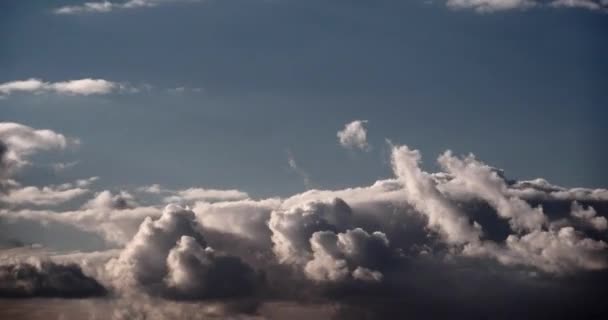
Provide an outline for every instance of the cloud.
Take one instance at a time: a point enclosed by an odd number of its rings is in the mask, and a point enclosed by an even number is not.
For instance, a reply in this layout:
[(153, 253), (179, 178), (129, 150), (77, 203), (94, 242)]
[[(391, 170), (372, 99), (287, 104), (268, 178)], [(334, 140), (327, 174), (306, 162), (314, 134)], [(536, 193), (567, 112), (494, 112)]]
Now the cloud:
[(302, 178), (305, 187), (307, 188), (311, 188), (312, 184), (311, 185), (311, 180), (309, 174), (297, 164), (296, 160), (291, 151), (287, 150), (288, 164), (290, 168)]
[[(569, 311), (583, 318), (607, 311), (601, 301), (607, 290), (602, 285), (608, 277), (608, 235), (606, 231), (607, 189), (569, 188), (555, 185), (542, 178), (520, 181), (508, 179), (504, 171), (482, 162), (473, 155), (457, 156), (448, 150), (437, 157), (439, 172), (424, 172), (421, 152), (406, 145), (391, 145), (392, 176), (369, 185), (335, 190), (309, 190), (284, 198), (278, 197), (255, 199), (243, 191), (202, 188), (172, 190), (156, 185), (117, 191), (100, 191), (93, 196), (65, 207), (38, 208), (59, 201), (62, 190), (91, 189), (94, 178), (58, 185), (28, 188), (9, 178), (4, 178), (5, 189), (23, 192), (18, 208), (0, 208), (0, 223), (20, 221), (47, 226), (50, 237), (60, 237), (67, 227), (103, 236), (108, 250), (101, 252), (54, 252), (44, 247), (23, 247), (0, 250), (0, 265), (17, 265), (32, 257), (43, 257), (57, 265), (75, 264), (82, 272), (109, 290), (116, 304), (116, 318), (131, 318), (140, 311), (150, 318), (164, 314), (176, 315), (185, 310), (223, 310), (214, 314), (220, 318), (243, 312), (263, 314), (276, 303), (287, 303), (293, 311), (319, 304), (332, 311), (321, 317), (354, 318), (353, 314), (382, 319), (395, 314), (417, 318), (451, 318), (455, 314), (484, 319), (496, 314), (557, 315)], [(27, 127), (28, 134), (11, 134), (3, 152), (19, 150), (20, 159), (27, 159), (22, 150), (41, 150), (39, 139), (29, 137), (35, 129)], [(170, 196), (187, 203), (192, 209), (165, 202)], [(19, 241), (30, 244), (27, 231)], [(61, 146), (62, 139), (52, 139), (54, 146)], [(159, 311), (163, 305), (176, 312)], [(535, 301), (533, 307), (520, 301)], [(144, 201), (136, 198), (144, 193)]]
[(220, 201), (226, 201), (243, 200), (248, 198), (250, 196), (246, 193), (238, 190), (230, 190), (207, 189), (203, 188), (190, 188), (183, 190), (179, 190), (175, 192), (175, 195), (165, 198), (165, 202), (181, 202), (186, 201), (190, 202), (195, 201), (205, 201), (209, 202)]
[(571, 209), (571, 214), (572, 216), (581, 220), (595, 229), (599, 231), (604, 231), (608, 229), (608, 220), (602, 216), (598, 216), (596, 211), (591, 205), (585, 208), (576, 201), (573, 201)]
[(340, 145), (346, 148), (351, 149), (359, 149), (365, 151), (370, 151), (370, 146), (367, 141), (367, 129), (364, 127), (368, 120), (355, 120), (345, 125), (344, 130), (338, 131), (337, 135)]
[(35, 264), (24, 263), (5, 265), (0, 265), (0, 297), (5, 298), (46, 297), (73, 298), (85, 298), (106, 295), (106, 290), (96, 280), (83, 274), (79, 266), (72, 264), (63, 265), (50, 262), (40, 262)]
[(473, 9), (479, 12), (492, 12), (505, 10), (518, 9), (523, 9), (530, 8), (537, 5), (539, 3), (534, 0), (448, 0), (447, 5), (452, 8), (459, 9), (464, 8), (469, 9)]
[(337, 234), (330, 231), (320, 231), (313, 233), (310, 242), (314, 258), (307, 263), (304, 270), (308, 277), (317, 281), (343, 281), (351, 277), (356, 280), (377, 282), (382, 280), (383, 276), (381, 272), (369, 268), (382, 268), (390, 256), (389, 241), (384, 233), (377, 231), (371, 234), (360, 228), (345, 231)]
[(448, 243), (460, 244), (468, 242), (475, 242), (479, 239), (481, 232), (478, 224), (470, 224), (469, 219), (464, 212), (437, 189), (436, 183), (429, 174), (420, 169), (419, 164), (421, 160), (421, 156), (418, 150), (412, 150), (405, 146), (393, 147), (392, 156), (392, 163), (394, 172), (404, 187), (404, 195), (409, 203), (421, 213), (427, 217), (429, 226), (441, 234)]
[(200, 201), (209, 202), (216, 202), (229, 201), (244, 200), (249, 198), (249, 195), (245, 192), (234, 189), (219, 189), (197, 188), (189, 188), (180, 190), (176, 190), (163, 188), (158, 184), (151, 185), (138, 188), (137, 191), (155, 195), (164, 195), (164, 202), (169, 203), (192, 203)]
[(8, 95), (19, 92), (24, 93), (32, 93), (37, 94), (50, 92), (58, 94), (75, 96), (76, 95), (88, 96), (89, 95), (99, 95), (108, 94), (116, 91), (129, 89), (126, 85), (102, 79), (97, 79), (87, 78), (57, 82), (47, 82), (40, 79), (30, 78), (31, 79), (7, 82), (0, 84), (0, 95)]
[(175, 205), (168, 205), (157, 220), (146, 218), (133, 238), (126, 246), (118, 258), (109, 262), (107, 268), (115, 279), (115, 286), (121, 290), (131, 290), (135, 288), (142, 288), (151, 295), (158, 295), (173, 299), (201, 299), (246, 296), (252, 292), (256, 280), (254, 271), (237, 257), (218, 254), (208, 246), (199, 225), (195, 222), (195, 213)]
[(182, 2), (186, 3), (191, 2), (197, 2), (201, 0), (128, 0), (123, 2), (100, 1), (98, 2), (86, 2), (82, 5), (66, 6), (58, 8), (53, 11), (56, 14), (60, 14), (64, 15), (71, 14), (94, 13), (106, 13), (120, 9), (131, 9), (153, 7), (163, 4)]
[(4, 183), (10, 187), (5, 188), (4, 192), (0, 194), (0, 203), (15, 205), (19, 205), (30, 204), (38, 206), (54, 206), (72, 200), (89, 192), (88, 189), (70, 184), (65, 184), (57, 186), (42, 186), (44, 187), (29, 186), (23, 187), (17, 182), (12, 180), (8, 180), (9, 183)]
[(545, 6), (557, 8), (581, 8), (591, 10), (606, 10), (608, 7), (608, 1), (604, 0), (554, 0), (550, 1), (532, 0), (447, 0), (447, 6), (454, 9), (472, 9), (478, 12), (485, 13), (517, 9), (526, 9), (536, 7), (541, 7)]
[(10, 175), (16, 170), (28, 164), (27, 158), (32, 155), (40, 151), (46, 151), (55, 149), (59, 150), (64, 149), (69, 145), (74, 145), (78, 144), (78, 140), (70, 139), (59, 133), (49, 130), (37, 130), (21, 124), (8, 122), (0, 122), (0, 178)]

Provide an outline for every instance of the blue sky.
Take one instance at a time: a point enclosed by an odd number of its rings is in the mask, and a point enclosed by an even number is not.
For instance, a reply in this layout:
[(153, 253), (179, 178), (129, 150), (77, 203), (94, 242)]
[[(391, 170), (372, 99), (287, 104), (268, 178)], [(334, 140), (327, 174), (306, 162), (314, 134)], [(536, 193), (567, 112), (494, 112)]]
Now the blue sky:
[[(511, 178), (543, 178), (567, 186), (605, 187), (608, 176), (605, 147), (608, 63), (608, 44), (605, 40), (608, 21), (600, 10), (542, 7), (481, 12), (472, 9), (448, 7), (443, 1), (255, 1), (233, 0), (165, 3), (149, 8), (116, 9), (105, 13), (54, 14), (52, 10), (79, 2), (58, 1), (46, 2), (3, 1), (0, 12), (0, 83), (35, 78), (53, 82), (95, 77), (143, 88), (140, 92), (84, 96), (13, 94), (0, 100), (0, 119), (53, 130), (81, 139), (80, 148), (57, 156), (65, 162), (79, 161), (59, 177), (43, 169), (21, 174), (30, 183), (45, 183), (100, 175), (100, 186), (112, 188), (160, 183), (169, 187), (204, 186), (242, 189), (256, 196), (285, 195), (304, 190), (303, 181), (288, 165), (288, 149), (316, 188), (334, 188), (366, 184), (391, 175), (385, 138), (420, 148), (431, 171), (437, 154), (449, 148), (458, 154), (472, 152), (490, 164), (504, 169)], [(354, 119), (367, 119), (371, 152), (352, 152), (339, 147), (335, 132)], [(169, 92), (183, 86), (184, 92)]]
[(606, 147), (608, 107), (608, 0), (105, 0), (41, 1), (0, 0), (0, 318), (49, 319), (309, 319), (430, 319), (509, 318), (594, 319), (608, 314), (608, 275), (608, 151)]

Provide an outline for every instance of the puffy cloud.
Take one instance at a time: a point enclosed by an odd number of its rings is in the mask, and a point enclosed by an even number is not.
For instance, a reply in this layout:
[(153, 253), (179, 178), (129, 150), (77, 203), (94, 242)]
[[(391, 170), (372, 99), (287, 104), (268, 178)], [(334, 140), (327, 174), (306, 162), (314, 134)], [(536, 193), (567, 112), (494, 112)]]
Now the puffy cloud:
[(252, 292), (256, 278), (254, 271), (237, 257), (216, 254), (207, 244), (200, 227), (196, 222), (194, 212), (175, 205), (168, 205), (157, 220), (146, 218), (135, 235), (118, 257), (107, 264), (107, 269), (115, 280), (113, 285), (123, 292), (139, 288), (154, 296), (161, 296), (174, 299), (200, 299), (233, 297), (247, 295)]
[(503, 177), (498, 174), (495, 169), (480, 162), (472, 155), (460, 159), (452, 155), (451, 151), (447, 151), (439, 157), (438, 162), (447, 173), (451, 175), (453, 179), (446, 183), (447, 187), (458, 192), (470, 194), (487, 202), (493, 207), (501, 217), (509, 220), (514, 231), (533, 230), (537, 230), (547, 223), (547, 218), (544, 214), (541, 208), (533, 208), (526, 202), (520, 198), (506, 195), (507, 188), (507, 184)]
[[(111, 250), (94, 253), (46, 253), (57, 266), (77, 263), (83, 274), (92, 276), (112, 292), (117, 301), (130, 301), (146, 310), (146, 317), (160, 317), (159, 306), (184, 310), (194, 306), (210, 311), (212, 302), (222, 304), (233, 299), (319, 301), (364, 308), (388, 317), (392, 311), (433, 305), (487, 316), (487, 309), (508, 310), (513, 306), (496, 305), (497, 301), (524, 295), (546, 299), (546, 305), (582, 296), (595, 298), (598, 277), (608, 274), (608, 251), (605, 214), (608, 203), (606, 189), (566, 188), (554, 185), (543, 179), (510, 181), (501, 170), (492, 167), (471, 156), (458, 157), (447, 151), (438, 157), (441, 172), (429, 173), (421, 170), (421, 153), (407, 146), (393, 146), (391, 156), (394, 176), (369, 185), (338, 190), (310, 190), (284, 198), (252, 199), (243, 191), (200, 188), (171, 190), (155, 185), (134, 189), (146, 193), (143, 201), (136, 200), (132, 193), (103, 191), (73, 209), (43, 210), (17, 207), (0, 209), (1, 222), (26, 219), (29, 223), (62, 224), (102, 235), (109, 243)], [(8, 178), (3, 180), (6, 190), (19, 190), (28, 203), (50, 204), (61, 199), (60, 190), (88, 189), (95, 179), (29, 189)], [(27, 155), (50, 143), (29, 136), (34, 129), (8, 135), (3, 153), (18, 151), (18, 158), (27, 161)], [(45, 250), (23, 247), (0, 250), (0, 264), (14, 265)], [(169, 197), (191, 204), (192, 209), (171, 205), (162, 208)], [(51, 140), (57, 148), (68, 143), (59, 139)], [(436, 315), (420, 309), (420, 317)], [(133, 318), (131, 311), (119, 314), (124, 318)], [(496, 293), (495, 299), (484, 294), (489, 291)], [(599, 310), (596, 305), (587, 310)]]
[(437, 189), (435, 180), (427, 173), (420, 169), (419, 164), (421, 157), (418, 150), (412, 150), (405, 146), (395, 146), (392, 152), (392, 161), (393, 169), (400, 182), (404, 184), (404, 195), (406, 199), (414, 208), (427, 217), (429, 226), (437, 231), (450, 243), (460, 244), (468, 242), (476, 242), (482, 233), (478, 224), (471, 224), (467, 215)]
[(204, 202), (198, 202), (193, 206), (192, 211), (196, 213), (196, 218), (205, 228), (223, 233), (234, 235), (248, 240), (255, 244), (270, 245), (270, 231), (267, 225), (272, 211), (280, 207), (281, 201), (277, 198), (274, 199), (257, 200), (244, 200), (212, 203)]
[(337, 231), (344, 230), (349, 224), (352, 213), (351, 208), (342, 200), (337, 198), (330, 202), (320, 201), (312, 201), (287, 209), (276, 210), (272, 212), (268, 225), (272, 233), (273, 249), (281, 263), (296, 264), (303, 264), (310, 260), (311, 256), (311, 246), (309, 240), (313, 234), (318, 231)]
[(392, 253), (386, 234), (376, 231), (371, 234), (359, 227), (351, 229), (349, 227), (357, 222), (353, 215), (352, 209), (341, 199), (335, 198), (330, 201), (311, 201), (290, 208), (273, 211), (268, 225), (272, 232), (273, 249), (280, 263), (291, 265), (303, 271), (306, 277), (312, 280), (322, 282), (344, 282), (349, 280), (378, 281), (382, 280), (382, 273), (378, 270), (384, 267)]
[(337, 135), (340, 145), (346, 148), (353, 149), (358, 149), (366, 151), (370, 150), (370, 147), (367, 141), (367, 129), (364, 127), (368, 120), (355, 120), (345, 125), (344, 130), (338, 131)]
[(162, 4), (174, 2), (196, 2), (200, 0), (128, 0), (124, 2), (112, 2), (108, 1), (90, 2), (86, 2), (82, 5), (66, 6), (55, 9), (53, 13), (60, 14), (70, 14), (93, 13), (106, 13), (118, 9), (134, 9), (139, 8), (154, 7)]
[(472, 244), (465, 247), (464, 254), (474, 256), (484, 255), (496, 258), (499, 262), (508, 265), (517, 265), (532, 266), (549, 273), (570, 273), (582, 270), (600, 270), (608, 267), (608, 261), (606, 255), (607, 244), (603, 241), (598, 241), (584, 237), (571, 226), (546, 231), (536, 230), (522, 236), (516, 235), (509, 235), (504, 246), (489, 242), (482, 245)]
[(18, 92), (38, 94), (48, 92), (67, 95), (81, 95), (85, 96), (97, 94), (108, 94), (115, 91), (128, 89), (126, 85), (102, 79), (97, 79), (87, 78), (57, 82), (47, 82), (40, 79), (30, 78), (31, 79), (7, 82), (0, 84), (0, 95), (9, 95)]
[(4, 265), (0, 265), (0, 297), (7, 298), (42, 297), (82, 298), (106, 295), (106, 290), (94, 279), (84, 274), (78, 265), (72, 264), (61, 265), (50, 262), (39, 262), (35, 264), (23, 263)]
[(601, 216), (597, 216), (595, 209), (591, 206), (585, 208), (580, 204), (575, 201), (572, 203), (571, 214), (572, 216), (577, 218), (583, 221), (594, 228), (599, 231), (605, 231), (608, 227), (608, 221), (605, 217)]
[(314, 233), (310, 240), (314, 258), (307, 263), (304, 270), (311, 279), (319, 281), (343, 281), (349, 278), (365, 281), (381, 281), (383, 276), (381, 272), (369, 268), (378, 268), (383, 266), (387, 261), (390, 255), (389, 242), (384, 233), (375, 232), (371, 235), (359, 228), (336, 234), (330, 231), (319, 231)]
[(45, 151), (55, 149), (64, 149), (70, 144), (77, 144), (78, 140), (70, 140), (63, 135), (50, 130), (37, 130), (21, 124), (8, 122), (0, 122), (0, 177), (11, 174), (14, 170), (28, 164), (27, 157), (39, 151)]

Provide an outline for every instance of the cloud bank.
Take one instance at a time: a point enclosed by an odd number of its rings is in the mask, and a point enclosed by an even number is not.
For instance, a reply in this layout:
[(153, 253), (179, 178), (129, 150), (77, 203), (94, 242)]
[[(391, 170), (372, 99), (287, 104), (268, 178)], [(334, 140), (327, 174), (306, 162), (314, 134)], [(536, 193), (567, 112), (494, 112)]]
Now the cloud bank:
[[(52, 186), (24, 187), (7, 175), (2, 180), (8, 191), (0, 196), (0, 222), (25, 222), (44, 225), (52, 232), (58, 225), (105, 238), (107, 251), (62, 253), (41, 247), (42, 254), (16, 249), (0, 251), (0, 282), (6, 296), (87, 296), (107, 291), (116, 303), (115, 319), (139, 317), (163, 319), (159, 309), (190, 310), (195, 305), (204, 310), (214, 309), (219, 318), (231, 316), (283, 318), (313, 310), (322, 318), (362, 318), (413, 317), (449, 318), (456, 314), (466, 317), (488, 317), (499, 313), (527, 318), (538, 315), (590, 317), (608, 312), (601, 302), (607, 290), (597, 284), (608, 278), (608, 237), (607, 231), (608, 190), (558, 187), (541, 178), (532, 180), (509, 180), (503, 171), (486, 164), (471, 154), (459, 156), (448, 150), (437, 157), (439, 172), (430, 173), (422, 170), (422, 153), (408, 145), (391, 145), (392, 176), (369, 185), (337, 190), (310, 190), (284, 198), (253, 199), (244, 191), (207, 188), (168, 189), (155, 185), (120, 191), (92, 191), (92, 179)], [(68, 139), (59, 134), (16, 124), (3, 125), (0, 132), (5, 154), (24, 162), (32, 152), (65, 147)], [(72, 208), (50, 207), (68, 200), (76, 201), (90, 192), (94, 194)], [(276, 302), (287, 304), (293, 313), (279, 316)], [(45, 262), (39, 266), (27, 262), (33, 256)], [(127, 299), (132, 306), (121, 305)]]

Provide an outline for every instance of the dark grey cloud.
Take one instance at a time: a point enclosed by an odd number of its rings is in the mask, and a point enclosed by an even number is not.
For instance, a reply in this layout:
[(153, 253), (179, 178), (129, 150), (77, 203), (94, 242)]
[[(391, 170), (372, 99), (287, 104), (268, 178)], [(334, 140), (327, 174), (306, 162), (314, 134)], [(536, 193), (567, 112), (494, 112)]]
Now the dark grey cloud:
[(0, 298), (19, 298), (42, 297), (79, 298), (102, 296), (107, 293), (105, 288), (94, 279), (84, 274), (80, 267), (75, 264), (68, 264), (64, 265), (51, 262), (40, 262), (35, 264), (23, 263), (4, 265), (0, 265)]

